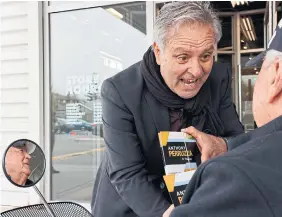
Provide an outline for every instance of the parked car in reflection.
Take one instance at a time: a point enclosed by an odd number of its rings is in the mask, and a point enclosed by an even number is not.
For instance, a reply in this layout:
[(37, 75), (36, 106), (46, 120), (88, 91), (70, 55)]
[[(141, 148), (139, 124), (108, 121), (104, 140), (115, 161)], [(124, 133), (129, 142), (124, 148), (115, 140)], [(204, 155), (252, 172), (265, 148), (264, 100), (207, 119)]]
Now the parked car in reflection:
[(94, 135), (101, 137), (103, 137), (103, 124), (101, 123), (91, 123), (84, 120), (80, 119), (74, 122), (73, 121), (69, 121), (63, 118), (56, 118), (54, 129), (53, 129), (56, 134), (67, 133), (69, 133), (73, 131), (82, 131), (91, 132), (93, 136)]
[(84, 120), (80, 119), (74, 122), (73, 121), (69, 121), (65, 119), (61, 118), (57, 118), (57, 120), (55, 124), (55, 130), (54, 128), (55, 133), (59, 134), (62, 133), (69, 133), (72, 131), (87, 131), (92, 132), (93, 130), (92, 124)]
[(67, 133), (71, 131), (74, 127), (74, 126), (65, 119), (63, 118), (56, 118), (55, 126), (54, 127), (54, 131), (56, 134)]
[(88, 122), (84, 120), (81, 119), (76, 122), (74, 122), (72, 123), (74, 128), (73, 130), (89, 131), (92, 131), (92, 127), (91, 123)]

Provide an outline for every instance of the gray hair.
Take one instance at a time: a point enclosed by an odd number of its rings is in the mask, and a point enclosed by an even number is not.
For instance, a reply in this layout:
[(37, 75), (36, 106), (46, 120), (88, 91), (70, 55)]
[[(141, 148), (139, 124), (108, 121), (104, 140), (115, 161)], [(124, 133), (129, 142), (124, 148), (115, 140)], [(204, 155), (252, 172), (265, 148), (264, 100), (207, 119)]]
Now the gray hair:
[(166, 4), (161, 8), (160, 12), (155, 21), (154, 28), (154, 41), (160, 48), (162, 50), (164, 49), (167, 39), (166, 37), (169, 29), (172, 27), (176, 30), (184, 23), (190, 24), (195, 23), (203, 24), (207, 24), (211, 25), (214, 31), (215, 37), (215, 43), (218, 43), (222, 35), (222, 27), (216, 12), (212, 9), (209, 2), (195, 1), (181, 1), (177, 2), (174, 2)]
[(271, 62), (275, 61), (276, 59), (277, 58), (282, 59), (282, 52), (271, 49), (272, 50), (267, 51), (265, 56), (265, 60), (266, 59)]

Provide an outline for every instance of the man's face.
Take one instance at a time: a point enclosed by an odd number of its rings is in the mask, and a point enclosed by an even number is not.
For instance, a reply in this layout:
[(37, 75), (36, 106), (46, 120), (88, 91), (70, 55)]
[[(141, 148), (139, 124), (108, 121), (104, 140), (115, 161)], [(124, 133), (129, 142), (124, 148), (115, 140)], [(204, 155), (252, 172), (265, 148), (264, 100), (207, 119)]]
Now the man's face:
[(176, 34), (174, 34), (172, 38), (168, 39), (163, 51), (161, 52), (158, 46), (154, 43), (154, 50), (157, 62), (160, 66), (161, 74), (168, 87), (175, 93), (181, 97), (186, 99), (194, 97), (199, 91), (207, 79), (211, 71), (213, 63), (213, 57), (215, 46), (215, 35), (210, 25), (185, 25), (180, 26)]
[(12, 180), (16, 183), (19, 184), (24, 184), (31, 172), (29, 162), (30, 164), (30, 156), (27, 152), (25, 146), (20, 148), (10, 147), (7, 153), (5, 161), (6, 168), (8, 175), (10, 175)]

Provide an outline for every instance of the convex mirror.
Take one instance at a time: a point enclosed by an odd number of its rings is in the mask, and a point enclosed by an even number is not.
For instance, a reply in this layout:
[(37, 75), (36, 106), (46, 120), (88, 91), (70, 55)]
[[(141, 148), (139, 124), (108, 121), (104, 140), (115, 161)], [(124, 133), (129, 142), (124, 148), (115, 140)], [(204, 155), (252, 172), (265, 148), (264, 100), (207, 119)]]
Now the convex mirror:
[(10, 182), (15, 185), (19, 187), (30, 187), (38, 183), (44, 174), (46, 166), (45, 156), (41, 148), (33, 141), (26, 139), (21, 139), (13, 142), (9, 145), (4, 154), (2, 165), (5, 175)]

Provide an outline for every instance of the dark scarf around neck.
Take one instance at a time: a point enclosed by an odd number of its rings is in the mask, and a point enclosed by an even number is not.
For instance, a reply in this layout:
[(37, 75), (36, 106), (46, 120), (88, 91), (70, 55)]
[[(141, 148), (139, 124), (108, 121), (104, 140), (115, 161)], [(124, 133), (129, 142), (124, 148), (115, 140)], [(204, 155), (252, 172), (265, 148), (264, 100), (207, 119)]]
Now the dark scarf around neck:
[[(224, 132), (223, 124), (220, 119), (217, 113), (212, 110), (211, 103), (210, 81), (209, 77), (196, 96), (190, 99), (183, 99), (173, 92), (170, 89), (165, 83), (161, 75), (160, 70), (160, 66), (156, 62), (155, 56), (151, 46), (144, 55), (141, 64), (141, 71), (145, 81), (147, 87), (150, 93), (162, 104), (166, 107), (172, 109), (183, 109), (183, 119), (187, 118), (192, 119), (192, 126), (203, 132), (217, 136), (223, 136)], [(188, 127), (186, 123), (183, 123), (183, 128)]]

